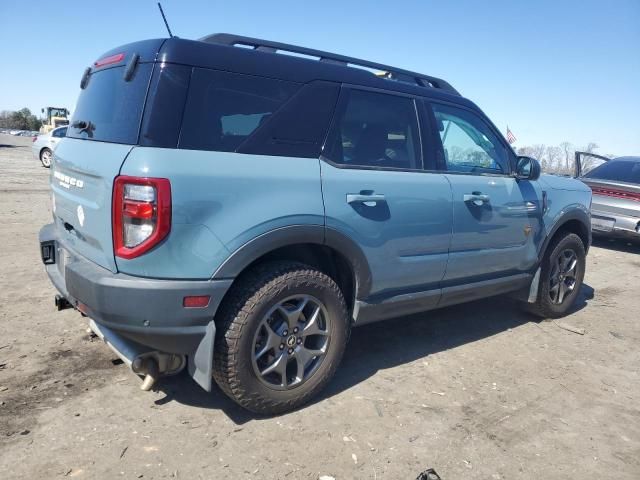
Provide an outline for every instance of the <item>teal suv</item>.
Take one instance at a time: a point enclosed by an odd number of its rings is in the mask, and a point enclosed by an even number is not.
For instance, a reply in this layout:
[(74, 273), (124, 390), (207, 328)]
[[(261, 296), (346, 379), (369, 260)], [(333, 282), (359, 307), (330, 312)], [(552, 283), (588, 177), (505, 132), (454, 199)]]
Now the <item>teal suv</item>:
[(296, 408), (319, 392), (339, 367), (352, 327), (427, 310), (496, 295), (515, 295), (542, 317), (562, 317), (573, 305), (585, 274), (585, 256), (590, 244), (590, 189), (575, 179), (541, 175), (537, 160), (517, 156), (484, 113), (442, 79), (350, 57), (280, 43), (218, 33), (195, 41), (175, 38), (141, 41), (108, 51), (85, 70), (80, 82), (81, 92), (67, 134), (54, 151), (50, 178), (53, 221), (40, 230), (40, 247), (45, 268), (58, 293), (57, 308), (74, 308), (87, 317), (92, 331), (105, 340), (136, 373), (144, 377), (143, 389), (151, 389), (159, 377), (185, 369), (207, 391), (214, 382), (237, 403), (255, 412), (272, 414)]

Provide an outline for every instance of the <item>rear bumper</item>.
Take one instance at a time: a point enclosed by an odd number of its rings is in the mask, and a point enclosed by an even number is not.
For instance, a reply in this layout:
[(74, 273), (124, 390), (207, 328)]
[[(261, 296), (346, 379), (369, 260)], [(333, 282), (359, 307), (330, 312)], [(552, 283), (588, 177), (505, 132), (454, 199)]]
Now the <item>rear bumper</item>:
[(594, 235), (621, 238), (628, 238), (640, 240), (640, 218), (612, 213), (605, 210), (592, 209), (592, 230)]
[[(215, 330), (214, 316), (221, 301), (233, 280), (162, 280), (142, 278), (109, 271), (80, 256), (69, 251), (58, 237), (54, 225), (50, 224), (42, 228), (39, 235), (41, 244), (50, 246), (54, 254), (53, 263), (45, 263), (47, 274), (58, 291), (78, 310), (119, 337), (121, 342), (169, 353), (188, 355), (188, 369), (193, 378), (206, 390), (210, 391)], [(210, 302), (206, 308), (183, 308), (183, 297), (192, 295), (210, 295)]]

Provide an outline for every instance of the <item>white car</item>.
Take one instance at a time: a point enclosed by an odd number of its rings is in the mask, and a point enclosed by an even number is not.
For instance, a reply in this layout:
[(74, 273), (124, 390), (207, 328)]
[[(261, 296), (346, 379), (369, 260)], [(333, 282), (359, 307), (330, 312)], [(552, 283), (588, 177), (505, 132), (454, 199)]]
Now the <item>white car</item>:
[(46, 134), (40, 134), (33, 138), (32, 151), (35, 157), (40, 160), (40, 161), (45, 168), (50, 168), (52, 160), (53, 151), (60, 140), (66, 136), (67, 126), (57, 128)]

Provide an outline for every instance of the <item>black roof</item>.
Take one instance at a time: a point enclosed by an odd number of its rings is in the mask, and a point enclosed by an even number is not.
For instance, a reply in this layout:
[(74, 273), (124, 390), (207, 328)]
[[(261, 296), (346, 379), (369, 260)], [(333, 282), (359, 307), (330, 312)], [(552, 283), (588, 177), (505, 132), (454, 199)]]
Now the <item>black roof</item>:
[(624, 156), (620, 157), (617, 157), (612, 159), (611, 161), (625, 161), (636, 162), (640, 162), (640, 156)]
[(317, 61), (345, 66), (363, 67), (379, 71), (383, 78), (406, 82), (423, 86), (441, 89), (454, 94), (459, 94), (449, 83), (442, 79), (370, 61), (295, 45), (224, 33), (217, 33), (201, 38), (200, 41), (231, 46), (239, 46), (265, 52), (276, 53), (282, 52), (301, 56), (313, 61)]
[[(421, 96), (439, 98), (474, 107), (473, 103), (465, 99), (447, 82), (438, 78), (377, 63), (286, 44), (227, 34), (214, 34), (199, 40), (188, 40), (175, 37), (165, 40), (158, 54), (158, 59), (162, 61), (263, 76), (302, 83), (307, 83), (314, 80), (321, 80), (365, 86), (395, 91)], [(377, 76), (370, 70), (377, 70), (388, 73), (386, 77)], [(298, 56), (279, 53), (280, 49)]]
[[(104, 53), (100, 58), (125, 52), (127, 61), (132, 54), (138, 54), (140, 62), (159, 61), (268, 77), (302, 83), (320, 80), (370, 87), (444, 100), (479, 110), (475, 104), (462, 96), (447, 82), (439, 78), (369, 61), (297, 46), (228, 34), (213, 34), (198, 40), (189, 40), (176, 37), (141, 41), (121, 46)], [(384, 72), (384, 77), (374, 74), (372, 70)], [(280, 50), (293, 54), (278, 53)]]

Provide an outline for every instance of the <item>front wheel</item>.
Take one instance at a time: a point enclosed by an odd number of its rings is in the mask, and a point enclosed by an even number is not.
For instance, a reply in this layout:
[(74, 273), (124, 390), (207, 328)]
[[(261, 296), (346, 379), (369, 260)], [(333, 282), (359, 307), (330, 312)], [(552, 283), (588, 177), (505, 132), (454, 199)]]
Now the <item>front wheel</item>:
[(50, 168), (52, 160), (52, 152), (49, 148), (45, 148), (41, 151), (40, 156), (40, 160), (42, 164), (45, 168)]
[(334, 374), (343, 355), (350, 331), (350, 324), (344, 299), (339, 287), (329, 276), (311, 266), (290, 262), (270, 262), (257, 267), (243, 276), (225, 301), (217, 321), (218, 332), (216, 340), (214, 363), (214, 378), (223, 391), (236, 402), (251, 411), (263, 414), (277, 414), (297, 408), (307, 402), (325, 386)]
[(583, 282), (585, 272), (586, 258), (585, 248), (580, 238), (574, 234), (568, 234), (555, 240), (549, 247), (543, 259), (541, 266), (541, 275), (537, 301), (529, 308), (537, 315), (548, 318), (558, 318), (566, 315), (575, 302)]

